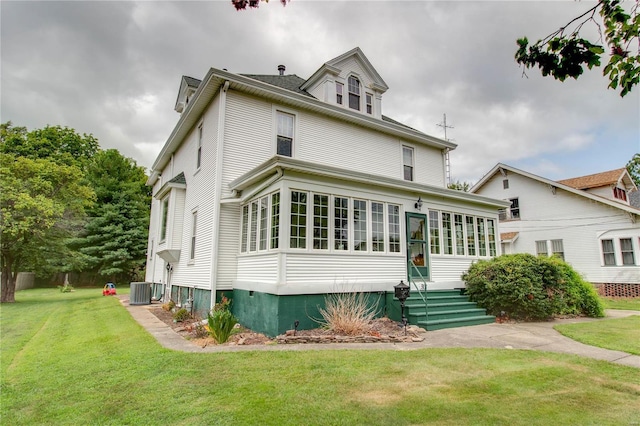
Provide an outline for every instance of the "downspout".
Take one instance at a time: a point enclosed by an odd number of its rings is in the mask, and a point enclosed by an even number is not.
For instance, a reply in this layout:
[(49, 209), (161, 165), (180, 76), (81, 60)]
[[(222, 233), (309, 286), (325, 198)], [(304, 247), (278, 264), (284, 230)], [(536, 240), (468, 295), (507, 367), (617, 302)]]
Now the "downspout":
[(210, 275), (211, 289), (210, 311), (214, 307), (216, 300), (219, 245), (219, 229), (222, 191), (223, 159), (225, 134), (226, 112), (226, 99), (230, 83), (227, 79), (224, 84), (219, 96), (220, 107), (218, 117), (218, 130), (216, 152), (216, 171), (214, 192), (214, 213), (213, 224), (214, 228), (213, 237), (211, 271)]

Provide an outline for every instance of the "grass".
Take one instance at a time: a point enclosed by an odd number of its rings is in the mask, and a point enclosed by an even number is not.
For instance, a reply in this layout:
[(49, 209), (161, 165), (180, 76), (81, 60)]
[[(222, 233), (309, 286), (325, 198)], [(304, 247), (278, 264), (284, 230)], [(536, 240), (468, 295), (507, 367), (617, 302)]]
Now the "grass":
[(606, 309), (634, 310), (640, 311), (640, 297), (635, 298), (600, 298), (603, 300)]
[(636, 355), (640, 355), (640, 315), (634, 315), (629, 317), (604, 320), (592, 322), (559, 325), (554, 327), (557, 331), (566, 336), (583, 343), (603, 348), (621, 351)]
[(0, 306), (1, 342), (0, 364), (2, 400), (0, 411), (2, 424), (20, 425), (47, 424), (84, 424), (261, 425), (423, 424), (448, 425), (475, 424), (508, 425), (588, 424), (607, 425), (640, 423), (640, 369), (568, 355), (531, 351), (480, 349), (428, 349), (412, 351), (349, 350), (215, 353), (200, 354), (175, 352), (164, 349), (134, 321), (115, 297), (101, 297), (101, 289), (79, 289), (72, 293), (61, 293), (56, 290), (39, 289), (17, 292), (17, 303)]

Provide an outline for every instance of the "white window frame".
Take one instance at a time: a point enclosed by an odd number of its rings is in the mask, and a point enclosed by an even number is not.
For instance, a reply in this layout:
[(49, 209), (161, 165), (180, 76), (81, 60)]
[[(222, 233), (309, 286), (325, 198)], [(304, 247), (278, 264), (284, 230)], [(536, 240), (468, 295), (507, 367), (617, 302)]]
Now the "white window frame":
[(191, 264), (195, 262), (196, 246), (197, 227), (198, 209), (192, 211), (192, 224), (190, 244), (189, 261)]
[[(620, 237), (618, 243), (620, 248), (620, 252), (621, 266), (635, 266), (637, 261), (636, 260), (636, 256), (633, 244), (633, 237)], [(624, 239), (626, 242), (628, 239), (630, 246), (630, 250), (624, 250), (622, 243)], [(625, 254), (630, 252), (632, 262), (630, 263), (625, 262)]]
[[(347, 79), (347, 87), (348, 99), (347, 106), (351, 109), (355, 110), (360, 111), (362, 110), (361, 105), (362, 101), (361, 100), (361, 91), (362, 83), (359, 77), (355, 75), (350, 75)], [(357, 108), (353, 108), (351, 100), (353, 96), (355, 100), (357, 97)], [(352, 78), (358, 84), (356, 85), (352, 85)], [(357, 91), (351, 90), (353, 89), (357, 89)]]
[(169, 197), (168, 195), (161, 200), (161, 214), (160, 221), (161, 219), (160, 228), (159, 239), (160, 243), (166, 242), (167, 238), (168, 231), (169, 225), (169, 206), (170, 202)]
[(365, 92), (365, 111), (367, 114), (372, 115), (373, 113), (373, 94), (368, 92)]
[[(402, 175), (404, 180), (409, 181), (415, 181), (415, 151), (414, 147), (407, 145), (403, 144), (401, 152), (402, 164)], [(410, 151), (411, 156), (409, 164), (406, 161), (405, 154), (405, 150), (409, 153)], [(407, 179), (406, 170), (407, 167), (409, 167), (410, 173), (410, 179)]]
[[(602, 256), (602, 266), (617, 266), (617, 257), (615, 247), (616, 247), (614, 238), (604, 238), (600, 240), (600, 245)], [(604, 245), (605, 241), (611, 243), (611, 251), (605, 251), (605, 247)], [(607, 263), (607, 255), (613, 256), (613, 263)]]
[(203, 122), (202, 122), (198, 125), (197, 130), (197, 135), (196, 158), (196, 171), (199, 171), (201, 167), (202, 163), (202, 155), (203, 133)]
[(336, 82), (336, 104), (340, 105), (344, 105), (344, 84), (340, 82)]
[[(274, 108), (275, 135), (274, 152), (277, 155), (293, 158), (295, 157), (295, 149), (297, 137), (297, 115), (289, 110), (281, 108)], [(279, 141), (280, 137), (290, 139), (290, 155), (280, 154), (279, 151)], [(291, 131), (289, 131), (280, 126), (285, 122), (281, 122), (281, 118), (291, 118)]]

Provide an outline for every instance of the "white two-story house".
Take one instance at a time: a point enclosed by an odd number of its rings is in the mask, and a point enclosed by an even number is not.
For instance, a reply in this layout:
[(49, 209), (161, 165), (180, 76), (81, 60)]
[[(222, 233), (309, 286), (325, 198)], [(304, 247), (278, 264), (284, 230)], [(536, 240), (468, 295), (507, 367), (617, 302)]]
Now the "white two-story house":
[(148, 184), (153, 186), (146, 281), (154, 283), (156, 297), (161, 294), (205, 314), (222, 294), (233, 298), (233, 311), (244, 326), (273, 335), (292, 328), (296, 319), (302, 327), (318, 326), (311, 319), (327, 293), (359, 291), (370, 293), (385, 303), (395, 284), (409, 279), (430, 289), (452, 289), (464, 287), (460, 277), (474, 260), (495, 256), (500, 250), (497, 238), (498, 211), (509, 203), (446, 188), (445, 157), (456, 145), (399, 123), (381, 114), (387, 85), (358, 47), (325, 63), (308, 80), (286, 73), (282, 65), (276, 75), (237, 74), (212, 67), (202, 80), (183, 76), (175, 109), (182, 115), (152, 167)]
[(529, 253), (538, 255), (559, 256), (569, 263), (589, 281), (598, 286), (602, 294), (612, 296), (640, 296), (640, 209), (630, 205), (628, 193), (638, 189), (625, 168), (569, 179), (554, 181), (502, 164), (498, 164), (470, 189), (472, 193), (503, 199), (511, 205), (501, 213), (499, 226), (503, 253)]

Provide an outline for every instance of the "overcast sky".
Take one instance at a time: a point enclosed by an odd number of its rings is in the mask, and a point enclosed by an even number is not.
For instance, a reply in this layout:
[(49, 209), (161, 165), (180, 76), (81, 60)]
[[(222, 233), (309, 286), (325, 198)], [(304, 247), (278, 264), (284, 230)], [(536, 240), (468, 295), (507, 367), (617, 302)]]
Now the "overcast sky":
[[(359, 46), (390, 88), (383, 96), (383, 114), (429, 134), (444, 138), (443, 128), (437, 126), (447, 114), (448, 137), (459, 146), (451, 155), (453, 180), (476, 182), (499, 161), (551, 179), (562, 179), (623, 167), (640, 148), (640, 86), (624, 98), (609, 89), (600, 69), (586, 73), (580, 80), (561, 83), (528, 69), (526, 78), (514, 60), (517, 37), (542, 38), (592, 6), (594, 2), (454, 1), (317, 1), (293, 0), (285, 8), (276, 0), (261, 4), (260, 8), (236, 12), (229, 0), (188, 2), (6, 1), (0, 1), (1, 71), (1, 121), (35, 130), (48, 124), (68, 126), (97, 137), (102, 148), (116, 148), (142, 165), (150, 168), (180, 116), (173, 110), (182, 74), (202, 79), (210, 67), (241, 73), (277, 74), (277, 64), (286, 64), (286, 72), (306, 79), (326, 61)], [(596, 35), (593, 25), (586, 30)]]

